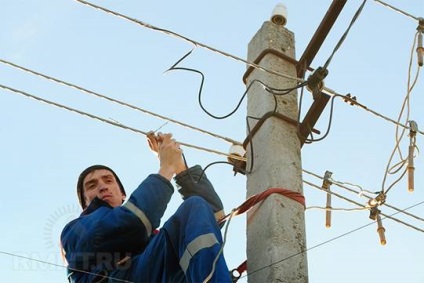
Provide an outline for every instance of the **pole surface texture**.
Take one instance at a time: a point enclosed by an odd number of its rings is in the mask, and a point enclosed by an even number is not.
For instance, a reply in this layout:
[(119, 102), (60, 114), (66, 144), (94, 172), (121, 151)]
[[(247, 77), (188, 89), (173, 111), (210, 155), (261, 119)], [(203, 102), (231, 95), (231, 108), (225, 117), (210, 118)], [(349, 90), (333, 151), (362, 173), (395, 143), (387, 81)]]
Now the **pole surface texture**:
[[(304, 207), (298, 202), (279, 194), (272, 194), (261, 203), (257, 205), (248, 212), (247, 219), (247, 234), (248, 282), (273, 282), (304, 283), (308, 282), (306, 247), (306, 237)], [(301, 146), (297, 133), (297, 126), (293, 124), (275, 117), (269, 117), (255, 134), (247, 148), (247, 169), (253, 170), (247, 176), (247, 198), (270, 188), (284, 188), (303, 194), (302, 185)], [(259, 80), (268, 86), (274, 88), (284, 89), (296, 86), (296, 80), (255, 69), (247, 79), (247, 85), (253, 84), (248, 94), (247, 111), (249, 117), (261, 118), (264, 114), (274, 110), (275, 102), (273, 95), (269, 93), (258, 83), (253, 80)], [(293, 58), (295, 57), (294, 34), (283, 26), (266, 21), (250, 42), (248, 48), (248, 61), (253, 62), (264, 50), (272, 49)], [(296, 68), (294, 64), (270, 52), (258, 63), (261, 67), (296, 78)], [(298, 108), (297, 91), (295, 90), (288, 94), (277, 96), (277, 112), (297, 121)], [(248, 118), (250, 129), (255, 125), (257, 119)], [(253, 154), (253, 167), (251, 165)]]

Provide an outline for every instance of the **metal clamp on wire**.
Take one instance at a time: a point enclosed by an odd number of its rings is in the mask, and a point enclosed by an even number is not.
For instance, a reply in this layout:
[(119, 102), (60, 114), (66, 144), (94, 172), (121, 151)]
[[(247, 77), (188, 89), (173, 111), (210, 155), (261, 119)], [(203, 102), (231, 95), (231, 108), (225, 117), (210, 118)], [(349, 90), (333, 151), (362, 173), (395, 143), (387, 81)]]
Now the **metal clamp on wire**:
[[(382, 190), (375, 198), (371, 199), (368, 202), (369, 207), (370, 205), (370, 210), (374, 209), (372, 208), (377, 208), (379, 206), (383, 205), (385, 203), (386, 199), (386, 195)], [(370, 216), (371, 219), (375, 220), (375, 216), (371, 217), (373, 214), (372, 212)]]
[(351, 94), (348, 94), (344, 96), (344, 102), (349, 103), (353, 106), (354, 105), (358, 102), (355, 101), (357, 100), (356, 96), (353, 96), (352, 98)]
[(373, 220), (377, 220), (377, 217), (380, 212), (380, 211), (378, 208), (378, 206), (380, 206), (384, 204), (386, 200), (386, 195), (383, 191), (379, 193), (376, 198), (370, 199), (368, 202), (369, 207), (370, 205), (370, 214), (369, 218)]

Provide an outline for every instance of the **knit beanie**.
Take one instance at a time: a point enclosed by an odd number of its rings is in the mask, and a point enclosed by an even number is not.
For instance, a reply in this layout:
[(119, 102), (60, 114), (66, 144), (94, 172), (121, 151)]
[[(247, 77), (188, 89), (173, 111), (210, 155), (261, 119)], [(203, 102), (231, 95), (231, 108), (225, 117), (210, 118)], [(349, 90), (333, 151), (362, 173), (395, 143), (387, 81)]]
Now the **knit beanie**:
[(110, 168), (106, 166), (102, 165), (92, 165), (80, 173), (77, 183), (77, 193), (79, 201), (80, 204), (83, 210), (87, 207), (85, 203), (85, 200), (83, 186), (83, 182), (86, 176), (96, 170), (100, 170), (104, 169), (110, 171), (114, 176), (119, 186), (122, 193), (122, 194), (126, 195), (124, 188), (120, 180), (114, 171)]

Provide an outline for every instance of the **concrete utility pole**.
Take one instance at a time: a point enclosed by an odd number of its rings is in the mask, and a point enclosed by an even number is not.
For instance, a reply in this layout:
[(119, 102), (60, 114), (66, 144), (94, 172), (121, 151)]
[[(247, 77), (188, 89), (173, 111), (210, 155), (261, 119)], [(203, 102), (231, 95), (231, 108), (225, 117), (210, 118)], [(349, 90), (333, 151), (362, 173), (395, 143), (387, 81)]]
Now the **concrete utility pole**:
[[(273, 194), (247, 213), (247, 269), (249, 282), (274, 282), (303, 283), (308, 282), (306, 247), (306, 236), (304, 216), (304, 208), (300, 203), (279, 194)], [(303, 194), (302, 185), (301, 147), (297, 131), (297, 125), (290, 122), (290, 118), (297, 121), (298, 107), (297, 92), (296, 90), (287, 95), (277, 96), (277, 112), (289, 118), (284, 120), (272, 116), (266, 120), (255, 134), (252, 140), (253, 150), (247, 144), (247, 170), (252, 170), (251, 174), (247, 174), (247, 198), (270, 188), (284, 188)], [(267, 69), (296, 78), (296, 66), (289, 60), (295, 57), (294, 34), (284, 27), (285, 21), (265, 21), (263, 25), (248, 45), (248, 62), (254, 62)], [(248, 116), (260, 118), (265, 114), (274, 110), (275, 101), (272, 95), (264, 90), (260, 84), (254, 82), (248, 95), (247, 110)], [(259, 80), (271, 87), (283, 89), (293, 87), (297, 84), (295, 80), (253, 69), (246, 78), (247, 87), (255, 80)], [(253, 128), (257, 120), (249, 119), (249, 125)], [(253, 168), (249, 168), (253, 153), (254, 161)]]

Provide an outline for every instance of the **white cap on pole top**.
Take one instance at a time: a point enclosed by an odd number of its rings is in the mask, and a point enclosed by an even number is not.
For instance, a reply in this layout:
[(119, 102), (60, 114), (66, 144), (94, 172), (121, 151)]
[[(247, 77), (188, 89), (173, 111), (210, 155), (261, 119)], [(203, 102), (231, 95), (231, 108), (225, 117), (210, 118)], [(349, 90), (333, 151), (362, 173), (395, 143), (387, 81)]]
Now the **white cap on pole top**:
[(278, 3), (280, 4), (277, 4), (272, 13), (271, 20), (274, 24), (280, 25), (284, 26), (286, 24), (287, 20), (287, 10), (286, 6), (282, 3)]

